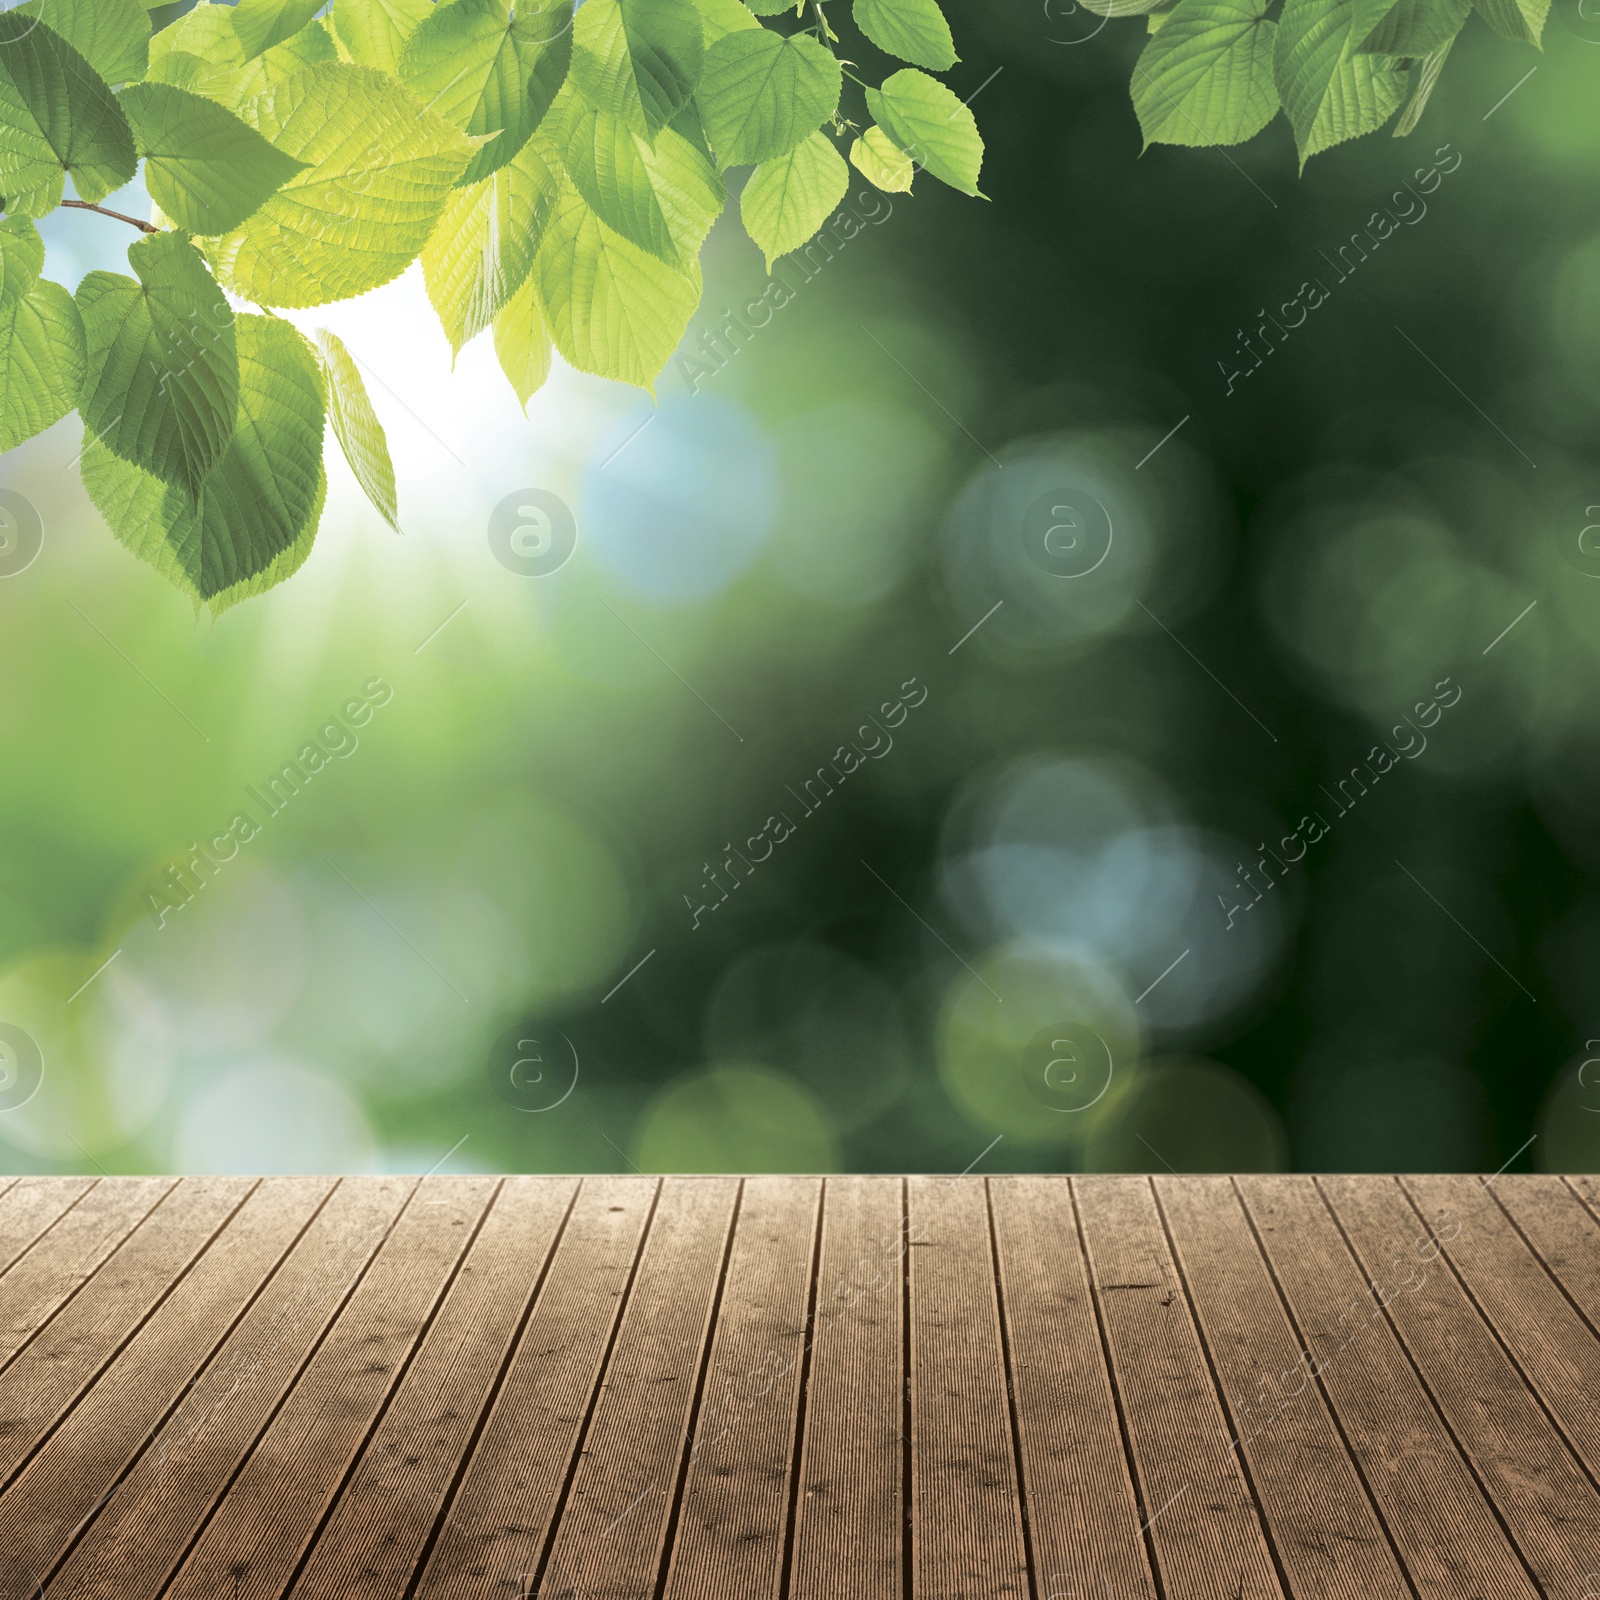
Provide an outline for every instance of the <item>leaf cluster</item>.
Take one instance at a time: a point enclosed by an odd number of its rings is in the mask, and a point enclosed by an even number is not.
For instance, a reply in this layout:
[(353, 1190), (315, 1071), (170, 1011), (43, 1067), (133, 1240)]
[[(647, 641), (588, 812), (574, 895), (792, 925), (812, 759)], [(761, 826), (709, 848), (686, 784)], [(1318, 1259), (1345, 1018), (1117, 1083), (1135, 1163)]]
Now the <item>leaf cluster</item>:
[(1107, 17), (1145, 16), (1150, 35), (1132, 74), (1132, 97), (1145, 142), (1197, 146), (1229, 145), (1247, 141), (1284, 110), (1302, 162), (1340, 142), (1377, 131), (1399, 113), (1393, 133), (1403, 137), (1416, 127), (1456, 39), (1474, 10), (1497, 35), (1539, 47), (1550, 0), (1280, 0), (1191, 0), (1083, 0), (1090, 10)]
[[(429, 297), (453, 350), (490, 329), (500, 365), (525, 408), (559, 352), (574, 368), (650, 389), (701, 301), (700, 247), (727, 202), (730, 169), (750, 168), (738, 212), (768, 264), (812, 238), (846, 194), (849, 162), (882, 189), (906, 191), (917, 169), (975, 196), (983, 149), (971, 112), (936, 76), (958, 60), (938, 0), (852, 0), (859, 32), (901, 65), (872, 87), (840, 59), (824, 0), (336, 0), (207, 0), (158, 30), (142, 0), (26, 0), (0, 16), (0, 450), (9, 449), (77, 409), (84, 422), (83, 482), (119, 541), (215, 613), (286, 578), (309, 554), (326, 491), (322, 446), (328, 423), (373, 505), (399, 529), (393, 463), (355, 355), (325, 329), (313, 344), (273, 310), (310, 308), (374, 290), (420, 259)], [(44, 279), (39, 219), (62, 204), (96, 210), (141, 167), (154, 209), (150, 222), (106, 213), (141, 230), (127, 254), (132, 274), (90, 272), (73, 292)], [(866, 122), (848, 121), (840, 107), (847, 76), (863, 91)]]

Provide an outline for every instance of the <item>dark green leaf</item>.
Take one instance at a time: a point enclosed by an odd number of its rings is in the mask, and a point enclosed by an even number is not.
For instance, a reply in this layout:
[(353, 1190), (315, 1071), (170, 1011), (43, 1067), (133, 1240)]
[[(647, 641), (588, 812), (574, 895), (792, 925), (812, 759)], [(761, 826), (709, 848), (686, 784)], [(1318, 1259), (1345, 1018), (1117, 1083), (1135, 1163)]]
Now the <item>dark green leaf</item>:
[(1472, 0), (1399, 0), (1357, 46), (1362, 53), (1412, 57), (1419, 57), (1429, 54), (1451, 40), (1461, 29), (1470, 11)]
[(147, 69), (151, 27), (148, 11), (138, 0), (27, 0), (13, 8), (15, 14), (38, 16), (69, 42), (109, 84), (127, 83), (143, 76)]
[(193, 498), (229, 442), (238, 405), (239, 368), (233, 312), (194, 246), (182, 234), (162, 233), (142, 237), (127, 252), (139, 282), (101, 270), (85, 276), (76, 294), (86, 336), (87, 371), (80, 404), (86, 428), (112, 452)]
[(1275, 25), (1264, 18), (1268, 0), (1181, 0), (1159, 32), (1150, 38), (1136, 64), (1132, 85), (1133, 100), (1147, 144), (1158, 142), (1195, 146), (1239, 143), (1253, 136), (1270, 121), (1280, 105), (1273, 75)]
[(247, 59), (252, 59), (295, 35), (314, 18), (327, 0), (238, 0), (233, 13), (234, 28)]
[(694, 92), (701, 75), (705, 52), (702, 24), (693, 0), (585, 0), (574, 18), (571, 72), (574, 86), (594, 105), (648, 137), (672, 121)]

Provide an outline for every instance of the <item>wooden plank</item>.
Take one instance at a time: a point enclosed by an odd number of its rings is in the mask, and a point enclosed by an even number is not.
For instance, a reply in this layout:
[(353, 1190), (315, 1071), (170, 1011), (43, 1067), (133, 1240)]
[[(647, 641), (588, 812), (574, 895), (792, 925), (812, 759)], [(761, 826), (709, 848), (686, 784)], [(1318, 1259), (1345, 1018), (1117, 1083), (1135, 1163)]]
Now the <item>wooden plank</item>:
[(1551, 1595), (1583, 1596), (1591, 1573), (1600, 1572), (1600, 1498), (1450, 1270), (1432, 1270), (1413, 1287), (1410, 1278), (1423, 1225), (1395, 1179), (1329, 1177), (1318, 1180), (1375, 1294), (1388, 1302), (1384, 1310), (1411, 1355), (1444, 1418), (1480, 1476), (1538, 1583)]
[(739, 1196), (737, 1179), (665, 1178), (629, 1299), (544, 1572), (535, 1590), (541, 1600), (569, 1600), (601, 1594), (621, 1600), (647, 1600), (655, 1594), (673, 1522), (684, 1459)]
[(618, 1319), (626, 1305), (644, 1234), (657, 1196), (658, 1180), (637, 1178), (586, 1178), (543, 1288), (425, 1563), (416, 1593), (425, 1600), (473, 1595), (503, 1597), (534, 1592), (521, 1575), (535, 1573), (580, 1445)]
[(790, 1600), (904, 1600), (906, 1436), (903, 1430), (905, 1405), (904, 1181), (894, 1177), (834, 1177), (827, 1180), (794, 1533)]
[(1462, 1224), (1459, 1234), (1444, 1245), (1445, 1255), (1531, 1387), (1544, 1404), (1593, 1481), (1600, 1479), (1600, 1343), (1481, 1180), (1464, 1176), (1428, 1176), (1401, 1180), (1423, 1214), (1447, 1213)]
[(315, 1543), (294, 1592), (297, 1600), (385, 1600), (404, 1594), (537, 1292), (577, 1191), (574, 1178), (513, 1177), (501, 1189), (430, 1330)]
[(915, 1594), (928, 1600), (976, 1600), (980, 1597), (1026, 1597), (1030, 1589), (984, 1179), (908, 1179), (912, 1553)]
[(499, 1185), (492, 1177), (427, 1177), (415, 1186), (402, 1213), (196, 1541), (165, 1592), (175, 1600), (276, 1597), (288, 1588), (300, 1561), (455, 1273)]
[(1151, 1600), (1156, 1591), (1141, 1528), (1143, 1520), (1130, 1472), (1070, 1192), (1062, 1178), (991, 1177), (989, 1185), (999, 1267), (1002, 1310), (1008, 1332), (1022, 1470), (1030, 1514), (1033, 1554), (1040, 1594)]
[(0, 1488), (10, 1483), (48, 1433), (199, 1258), (253, 1188), (253, 1179), (192, 1179), (170, 1188), (164, 1200), (138, 1225), (155, 1192), (144, 1179), (101, 1182), (76, 1210), (88, 1205), (104, 1189), (106, 1198), (78, 1228), (51, 1231), (50, 1242), (27, 1277), (30, 1296), (12, 1326), (43, 1316), (82, 1281), (85, 1249), (103, 1257), (115, 1233), (133, 1230), (99, 1270), (17, 1354), (0, 1381)]
[[(96, 1180), (89, 1178), (24, 1177), (6, 1180), (0, 1198), (0, 1278), (6, 1273), (27, 1250), (94, 1186)], [(5, 1285), (0, 1282), (0, 1293), (6, 1293)]]
[(1600, 1199), (1600, 1183), (1591, 1177), (1576, 1176), (1565, 1180), (1522, 1174), (1506, 1174), (1492, 1180), (1495, 1197), (1593, 1330), (1600, 1330), (1600, 1228), (1592, 1208)]
[[(138, 1291), (134, 1276), (165, 1274), (155, 1288), (163, 1288), (189, 1257), (163, 1255), (162, 1243), (189, 1236), (189, 1225), (170, 1208), (153, 1231), (154, 1237), (140, 1237), (142, 1224), (176, 1186), (171, 1178), (136, 1178), (96, 1183), (62, 1214), (46, 1235), (47, 1246), (22, 1254), (0, 1284), (0, 1369), (15, 1358), (44, 1325), (63, 1308), (126, 1242), (127, 1256), (111, 1263), (111, 1277), (95, 1285), (96, 1304), (105, 1299), (113, 1282)], [(0, 1483), (11, 1467), (0, 1445)], [(132, 1276), (123, 1270), (129, 1260), (135, 1264)]]
[(245, 1180), (186, 1180), (180, 1187), (178, 1211), (197, 1229), (211, 1225), (219, 1203), (229, 1207), (226, 1224), (130, 1341), (0, 1498), (0, 1522), (12, 1535), (0, 1547), (0, 1590), (22, 1595), (47, 1582), (69, 1550), (76, 1534), (107, 1496), (118, 1477), (197, 1374), (233, 1322), (290, 1247), (331, 1185), (324, 1179)]
[(412, 1179), (390, 1177), (339, 1184), (326, 1202), (87, 1529), (54, 1580), (54, 1588), (76, 1600), (120, 1600), (128, 1594), (158, 1594), (319, 1339), (332, 1322), (354, 1282), (381, 1243), (414, 1185)]
[(1201, 1347), (1189, 1301), (1173, 1265), (1148, 1178), (1100, 1176), (1072, 1179), (1096, 1300), (1122, 1411), (1145, 1530), (1163, 1594), (1190, 1600), (1267, 1600), (1284, 1595), (1262, 1522)]
[(823, 1185), (817, 1178), (753, 1177), (745, 1180), (698, 1416), (664, 1594), (667, 1600), (768, 1600), (780, 1593), (785, 1560), (799, 1407), (805, 1370), (813, 1267)]
[(1456, 1600), (1467, 1594), (1486, 1600), (1537, 1600), (1537, 1591), (1471, 1468), (1436, 1410), (1393, 1330), (1369, 1300), (1370, 1316), (1352, 1324), (1348, 1309), (1361, 1303), (1368, 1287), (1319, 1192), (1307, 1179), (1295, 1177), (1240, 1177), (1238, 1185), (1268, 1261), (1294, 1316), (1302, 1358), (1267, 1378), (1273, 1392), (1268, 1402), (1245, 1417), (1246, 1434), (1275, 1430), (1279, 1417), (1306, 1406), (1308, 1384), (1320, 1385), (1400, 1547), (1413, 1586), (1424, 1600)]

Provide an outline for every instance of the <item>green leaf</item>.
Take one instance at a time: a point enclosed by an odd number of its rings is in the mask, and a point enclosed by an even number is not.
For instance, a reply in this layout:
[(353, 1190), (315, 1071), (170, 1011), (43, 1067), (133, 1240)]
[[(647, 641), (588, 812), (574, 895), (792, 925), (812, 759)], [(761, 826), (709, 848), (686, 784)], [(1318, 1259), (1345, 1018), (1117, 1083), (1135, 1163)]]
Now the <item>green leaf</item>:
[(649, 137), (668, 124), (688, 102), (700, 78), (705, 54), (701, 19), (692, 0), (585, 0), (574, 17), (571, 74), (574, 86), (592, 104)]
[(765, 255), (768, 273), (777, 258), (800, 247), (816, 233), (848, 189), (848, 168), (826, 135), (815, 131), (789, 153), (758, 165), (741, 194), (741, 214), (746, 230)]
[(1472, 0), (1398, 0), (1377, 25), (1356, 46), (1361, 53), (1419, 57), (1429, 54), (1451, 40), (1460, 31), (1470, 11)]
[(25, 218), (8, 218), (0, 222), (0, 306), (7, 306), (27, 295), (43, 269), (45, 249), (42, 237), (33, 222)]
[(934, 71), (946, 71), (958, 61), (948, 23), (935, 0), (853, 0), (853, 16), (862, 33), (878, 48), (895, 57)]
[(851, 163), (876, 187), (886, 192), (911, 192), (915, 165), (909, 156), (899, 149), (879, 127), (870, 124), (852, 144), (849, 157)]
[(331, 15), (333, 31), (344, 50), (353, 61), (397, 76), (405, 44), (417, 26), (434, 11), (433, 0), (335, 0)]
[(393, 466), (384, 431), (374, 411), (357, 364), (337, 336), (322, 328), (317, 333), (320, 365), (328, 397), (328, 416), (349, 466), (368, 499), (396, 532), (402, 532), (397, 517), (397, 498)]
[(107, 84), (74, 47), (47, 25), (30, 16), (9, 12), (0, 14), (0, 183), (10, 215), (38, 217), (55, 208), (62, 198), (65, 174), (70, 173), (80, 199), (94, 203), (132, 179), (137, 166), (131, 131)]
[(1146, 44), (1133, 71), (1132, 96), (1147, 145), (1158, 142), (1195, 146), (1239, 143), (1250, 138), (1268, 124), (1279, 105), (1273, 74), (1275, 25), (1263, 17), (1269, 0), (1181, 0), (1166, 23)]
[(1374, 131), (1385, 123), (1405, 98), (1406, 75), (1395, 63), (1352, 52), (1352, 27), (1366, 25), (1362, 6), (1351, 0), (1287, 0), (1274, 40), (1275, 81), (1294, 134), (1302, 166), (1310, 156), (1340, 142)]
[(807, 35), (783, 37), (764, 29), (731, 33), (718, 40), (707, 53), (704, 72), (697, 93), (704, 128), (721, 168), (771, 159), (792, 149), (836, 109), (842, 84), (841, 68), (833, 56)]
[(233, 24), (233, 8), (204, 2), (155, 35), (150, 47), (149, 80), (165, 82), (228, 104), (236, 103), (232, 92), (246, 65), (244, 51)]
[(1410, 70), (1410, 87), (1409, 98), (1394, 130), (1394, 137), (1404, 137), (1414, 131), (1430, 99), (1454, 42), (1450, 41), (1436, 51), (1414, 63)]
[[(740, 0), (700, 0), (698, 5), (705, 47), (709, 48), (718, 39), (731, 32), (746, 30), (762, 26), (750, 9)], [(781, 9), (793, 9), (787, 3)]]
[(575, 190), (564, 193), (548, 226), (535, 265), (540, 297), (550, 313), (554, 343), (569, 363), (580, 370), (649, 388), (674, 351), (699, 303), (702, 284), (697, 259), (678, 269), (642, 250), (603, 224)]
[(918, 70), (906, 68), (890, 76), (879, 89), (865, 92), (868, 110), (891, 141), (930, 174), (962, 192), (981, 197), (977, 185), (984, 149), (972, 111), (945, 86)]
[(1549, 10), (1549, 0), (1473, 0), (1474, 5), (1493, 31), (1514, 42), (1531, 43), (1537, 48), (1542, 48), (1542, 34)]
[(251, 580), (278, 579), (304, 559), (303, 536), (315, 527), (326, 486), (323, 467), (324, 401), (318, 362), (303, 336), (278, 318), (240, 314), (237, 324), (238, 370), (236, 418), (227, 449), (206, 474), (195, 504), (158, 478), (118, 456), (91, 436), (81, 459), (84, 485), (121, 543), (198, 601), (225, 603), (266, 586)]
[(570, 181), (601, 220), (633, 243), (672, 264), (696, 253), (725, 200), (724, 188), (708, 158), (687, 138), (670, 128), (661, 129), (652, 143), (637, 134), (626, 123), (590, 104), (569, 85), (562, 93), (552, 114), (552, 136), (559, 144)]
[(371, 69), (341, 62), (306, 68), (240, 108), (244, 119), (281, 151), (309, 165), (269, 198), (241, 227), (212, 242), (208, 250), (224, 281), (243, 297), (267, 306), (306, 307), (359, 294), (396, 278), (423, 248), (473, 150), (468, 139), (394, 80)]
[(331, 31), (323, 21), (317, 21), (235, 70), (224, 85), (218, 85), (215, 96), (237, 111), (245, 102), (307, 67), (339, 61), (338, 52)]
[(476, 153), (460, 182), (477, 182), (512, 159), (538, 126), (565, 78), (572, 47), (567, 12), (553, 1), (543, 8), (519, 3), (514, 19), (507, 0), (446, 0), (418, 25), (405, 46), (399, 74), (425, 105), (470, 135), (498, 135)]
[(239, 0), (234, 9), (234, 28), (247, 60), (258, 56), (296, 34), (313, 19), (327, 0)]
[(236, 227), (306, 164), (276, 149), (239, 118), (215, 102), (162, 82), (131, 85), (118, 98), (134, 132), (136, 147), (146, 160), (146, 182), (153, 200), (177, 226), (194, 234), (216, 235)]
[(86, 428), (111, 451), (193, 497), (228, 443), (238, 402), (239, 372), (233, 311), (193, 245), (182, 234), (162, 233), (144, 236), (128, 249), (128, 258), (140, 281), (103, 271), (91, 272), (79, 285), (76, 297), (86, 336), (87, 369), (80, 405)]
[(319, 465), (315, 496), (310, 513), (302, 529), (288, 546), (281, 551), (260, 571), (217, 590), (205, 604), (214, 621), (243, 601), (260, 595), (285, 582), (299, 570), (311, 553), (324, 507), (327, 485), (325, 467)]
[(512, 163), (474, 185), (454, 190), (421, 258), (427, 292), (455, 353), (487, 326), (529, 275), (547, 220), (562, 189), (561, 163), (541, 134), (530, 140)]
[(149, 14), (139, 0), (26, 0), (13, 8), (14, 14), (38, 16), (71, 44), (108, 84), (128, 83), (143, 76), (147, 69), (151, 27)]
[(46, 280), (35, 282), (26, 294), (0, 302), (0, 454), (52, 426), (76, 406), (85, 368), (83, 326), (71, 295), (63, 286)]
[(525, 415), (529, 399), (547, 379), (552, 365), (552, 339), (548, 315), (541, 300), (536, 275), (530, 274), (512, 298), (494, 319), (494, 347), (502, 369), (516, 393)]

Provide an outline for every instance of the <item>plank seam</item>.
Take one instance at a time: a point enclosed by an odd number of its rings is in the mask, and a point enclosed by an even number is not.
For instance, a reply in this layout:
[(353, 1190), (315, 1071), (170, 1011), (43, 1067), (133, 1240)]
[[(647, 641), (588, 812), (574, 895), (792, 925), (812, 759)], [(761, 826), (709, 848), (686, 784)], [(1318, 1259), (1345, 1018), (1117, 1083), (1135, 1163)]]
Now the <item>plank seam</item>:
[(1039, 1579), (1033, 1546), (1016, 1399), (1016, 1381), (1000, 1266), (990, 1180), (986, 1175), (983, 1182), (998, 1330), (1002, 1357), (1002, 1375), (1005, 1383), (1008, 1419), (1016, 1474), (1018, 1509), (1030, 1595), (1036, 1600), (1039, 1594)]
[(390, 1381), (366, 1433), (352, 1456), (325, 1506), (281, 1592), (282, 1600), (292, 1594), (347, 1486), (357, 1470), (448, 1298), (504, 1188), (506, 1178), (502, 1175), (458, 1254)]
[(509, 1340), (495, 1377), (470, 1433), (463, 1455), (448, 1485), (428, 1534), (413, 1562), (412, 1571), (403, 1593), (408, 1600), (425, 1570), (440, 1537), (499, 1397), (548, 1279), (586, 1180), (581, 1179), (575, 1186), (546, 1256)]
[[(73, 1531), (57, 1559), (50, 1568), (41, 1586), (41, 1593), (70, 1558), (100, 1512), (108, 1504), (122, 1484), (133, 1472), (183, 1401), (204, 1375), (218, 1351), (264, 1292), (292, 1250), (339, 1186), (336, 1181), (295, 1236), (266, 1271), (237, 1314), (232, 1318), (207, 1350), (195, 1371), (163, 1410), (95, 1506)], [(74, 1407), (89, 1393), (87, 1388)], [(260, 1179), (250, 1193), (260, 1187)], [(216, 1236), (204, 1248), (209, 1249)]]
[[(600, 1397), (604, 1389), (606, 1373), (631, 1301), (631, 1296), (650, 1236), (663, 1187), (661, 1178), (657, 1177), (649, 1208), (635, 1250), (583, 1415), (574, 1436), (575, 1447), (570, 1457), (565, 1477), (552, 1509), (541, 1552), (533, 1570), (531, 1588), (525, 1583), (513, 1600), (534, 1600), (540, 1593), (560, 1525)], [(420, 1562), (403, 1599), (413, 1600), (418, 1586), (426, 1574), (426, 1565)]]
[[(1371, 1484), (1324, 1383), (1320, 1367), (1314, 1375), (1318, 1393), (1394, 1557), (1396, 1567), (1403, 1577), (1415, 1600), (1421, 1600), (1420, 1592), (1386, 1517), (1372, 1489)], [(1262, 1241), (1255, 1221), (1235, 1176), (1230, 1176), (1230, 1182), (1269, 1279), (1302, 1354), (1309, 1354), (1307, 1334), (1291, 1305), (1284, 1287)]]
[(1570, 1292), (1543, 1253), (1528, 1236), (1505, 1204), (1494, 1194), (1492, 1184), (1484, 1183), (1492, 1199), (1539, 1266), (1549, 1278), (1593, 1336), (1600, 1340), (1600, 1330), (1582, 1306)]
[(1155, 1551), (1151, 1520), (1144, 1519), (1148, 1501), (1135, 1458), (1121, 1392), (1110, 1350), (1093, 1260), (1089, 1250), (1080, 1212), (1075, 1178), (1066, 1179), (1080, 1253), (1084, 1263), (1086, 1281), (1124, 1453), (1124, 1462), (1141, 1517), (1140, 1539), (1145, 1548), (1147, 1564), (1158, 1600), (1166, 1600), (1167, 1592)]
[[(62, 1410), (0, 1486), (0, 1495), (6, 1493), (36, 1456), (42, 1451), (60, 1428), (64, 1425), (99, 1382), (109, 1368), (161, 1309), (171, 1296), (199, 1264), (213, 1244), (255, 1192), (262, 1180), (257, 1179), (222, 1220), (201, 1246), (167, 1286), (133, 1328), (126, 1333)], [(162, 1204), (180, 1187), (176, 1183), (156, 1206)], [(99, 1270), (84, 1281), (85, 1285), (98, 1275)], [(54, 1320), (54, 1312), (39, 1331)], [(126, 1238), (131, 1238), (138, 1230), (136, 1226)], [(76, 1289), (69, 1300), (77, 1295)]]
[(742, 1209), (746, 1180), (741, 1176), (738, 1183), (709, 1314), (704, 1329), (698, 1371), (680, 1451), (676, 1485), (663, 1533), (656, 1580), (653, 1591), (656, 1600), (662, 1600), (666, 1590), (687, 1481), (694, 1454), (693, 1443), (716, 1339), (723, 1298)]
[[(1221, 1411), (1234, 1438), (1240, 1437), (1231, 1408), (1224, 1392), (1209, 1339), (1206, 1333), (1158, 1191), (1152, 1177), (1145, 1178), (1153, 1199), (1158, 1220), (1181, 1287), (1184, 1293), (1186, 1305)], [(1241, 1446), (1237, 1452), (1239, 1464), (1269, 1559), (1272, 1563), (1281, 1592), (1286, 1597), (1294, 1594), (1252, 1472)]]
[[(1440, 1259), (1444, 1261), (1469, 1302), (1527, 1390), (1559, 1439), (1577, 1464), (1583, 1476), (1600, 1492), (1600, 1481), (1539, 1391), (1449, 1255), (1447, 1248), (1441, 1240)], [(1409, 1207), (1426, 1229), (1428, 1221), (1396, 1174), (1393, 1181)]]
[[(421, 1186), (419, 1179), (350, 1282), (260, 1426), (246, 1447), (199, 1524), (156, 1591), (156, 1600), (165, 1594), (213, 1520), (240, 1475), (244, 1472), (259, 1445), (294, 1392), (302, 1376), (336, 1326), (346, 1306), (381, 1253), (383, 1246), (410, 1207)], [(281, 1260), (263, 1281), (263, 1290), (273, 1280), (282, 1264)], [(341, 1178), (323, 1202), (324, 1207), (345, 1181)]]
[(817, 1335), (816, 1311), (819, 1294), (820, 1266), (829, 1179), (824, 1175), (820, 1181), (815, 1219), (812, 1256), (798, 1390), (784, 1545), (780, 1571), (779, 1600), (788, 1600), (793, 1586), (795, 1551), (812, 1354)]
[[(1380, 1311), (1407, 1362), (1412, 1368), (1425, 1394), (1457, 1452), (1463, 1459), (1509, 1544), (1527, 1573), (1536, 1593), (1546, 1593), (1487, 1482), (1480, 1474), (1475, 1458), (1455, 1429), (1404, 1336), (1385, 1305), (1380, 1305)], [(1319, 1178), (1313, 1175), (1313, 1186), (1332, 1219), (1359, 1274), (1371, 1286), (1365, 1267), (1331, 1199), (1323, 1192)]]

